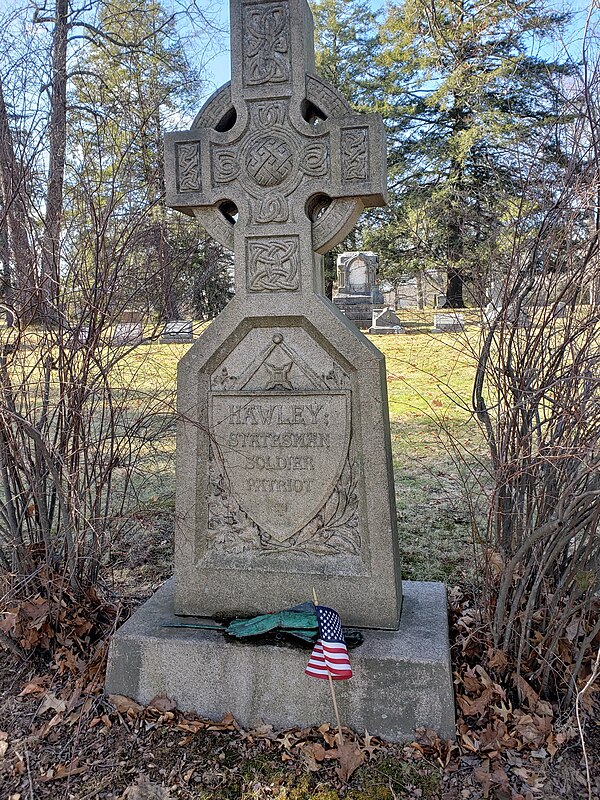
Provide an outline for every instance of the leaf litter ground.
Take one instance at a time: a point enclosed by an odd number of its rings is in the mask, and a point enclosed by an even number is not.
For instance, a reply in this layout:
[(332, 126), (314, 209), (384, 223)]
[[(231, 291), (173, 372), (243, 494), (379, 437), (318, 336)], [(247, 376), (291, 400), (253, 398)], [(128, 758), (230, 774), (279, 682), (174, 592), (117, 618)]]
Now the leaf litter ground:
[[(385, 743), (364, 732), (345, 731), (343, 748), (328, 723), (317, 728), (277, 731), (268, 725), (246, 732), (228, 714), (219, 723), (179, 712), (170, 698), (158, 697), (146, 708), (122, 696), (103, 697), (102, 685), (107, 639), (93, 639), (92, 628), (83, 627), (80, 642), (71, 622), (82, 614), (68, 617), (69, 631), (50, 664), (30, 655), (23, 661), (9, 651), (0, 652), (0, 800), (168, 800), (173, 798), (231, 800), (392, 800), (414, 798), (518, 800), (577, 800), (589, 797), (576, 727), (570, 719), (560, 719), (557, 708), (521, 685), (522, 704), (518, 704), (518, 680), (504, 657), (489, 647), (468, 594), (457, 588), (450, 591), (454, 670), (458, 714), (456, 743), (441, 742), (432, 731), (419, 731), (414, 742), (403, 745)], [(600, 734), (592, 694), (587, 705), (587, 747), (592, 767), (592, 797), (600, 797)], [(96, 603), (107, 637), (119, 611), (115, 609), (112, 623), (105, 604)], [(90, 646), (91, 659), (82, 658), (82, 645)], [(37, 617), (35, 622), (43, 634), (44, 626)], [(93, 609), (87, 607), (87, 616), (93, 619)]]

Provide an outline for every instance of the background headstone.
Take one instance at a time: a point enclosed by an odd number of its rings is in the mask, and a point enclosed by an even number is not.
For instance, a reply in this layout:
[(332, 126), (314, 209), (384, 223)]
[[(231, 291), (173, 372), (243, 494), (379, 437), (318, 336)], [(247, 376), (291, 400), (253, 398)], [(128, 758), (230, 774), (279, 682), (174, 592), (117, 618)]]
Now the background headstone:
[(129, 346), (141, 344), (143, 337), (143, 326), (141, 322), (118, 322), (115, 326), (112, 336), (111, 341), (112, 346)]
[(465, 326), (465, 319), (464, 315), (455, 311), (449, 310), (445, 312), (434, 313), (433, 328), (434, 332), (458, 332), (464, 330)]
[(403, 333), (404, 329), (399, 318), (393, 309), (388, 308), (382, 309), (373, 309), (372, 325), (369, 329), (369, 333), (373, 335), (392, 334)]
[(337, 259), (337, 284), (332, 297), (333, 303), (360, 329), (368, 329), (372, 322), (373, 304), (380, 302), (376, 285), (378, 264), (378, 255), (372, 252), (347, 252), (339, 255)]
[(187, 343), (192, 342), (194, 338), (192, 321), (178, 320), (166, 322), (160, 340), (161, 343)]

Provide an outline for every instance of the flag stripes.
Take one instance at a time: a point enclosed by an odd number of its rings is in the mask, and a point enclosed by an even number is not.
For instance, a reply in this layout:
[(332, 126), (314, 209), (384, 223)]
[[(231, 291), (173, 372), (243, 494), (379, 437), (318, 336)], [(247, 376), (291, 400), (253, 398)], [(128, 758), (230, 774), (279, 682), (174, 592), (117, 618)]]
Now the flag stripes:
[(313, 650), (305, 672), (309, 676), (326, 680), (330, 677), (334, 680), (346, 680), (352, 677), (352, 672), (340, 620), (336, 612), (326, 607), (317, 606), (317, 614), (320, 636)]

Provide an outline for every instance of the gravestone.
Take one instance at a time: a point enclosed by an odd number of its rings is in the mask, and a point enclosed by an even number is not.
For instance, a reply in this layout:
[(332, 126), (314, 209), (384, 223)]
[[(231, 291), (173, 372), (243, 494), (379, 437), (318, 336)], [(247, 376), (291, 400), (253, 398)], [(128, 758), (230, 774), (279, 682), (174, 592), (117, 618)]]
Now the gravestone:
[(118, 320), (112, 333), (111, 342), (111, 346), (131, 346), (141, 344), (143, 337), (143, 315), (139, 312), (132, 310), (122, 312)]
[(174, 320), (166, 323), (160, 338), (160, 343), (168, 344), (171, 343), (188, 343), (194, 341), (193, 332), (193, 328), (192, 321), (178, 320)]
[(392, 308), (373, 309), (372, 325), (369, 329), (369, 334), (374, 335), (396, 334), (405, 332), (400, 320)]
[(235, 297), (178, 364), (178, 406), (175, 576), (112, 639), (106, 690), (147, 702), (158, 693), (171, 695), (180, 707), (218, 718), (230, 710), (245, 727), (262, 720), (280, 726), (315, 724), (330, 715), (327, 683), (304, 678), (306, 650), (230, 643), (217, 632), (180, 627), (180, 620), (250, 616), (293, 606), (316, 594), (339, 612), (345, 625), (365, 628), (365, 643), (354, 652), (355, 677), (338, 692), (341, 710), (347, 723), (395, 739), (409, 739), (418, 725), (452, 736), (454, 713), (444, 586), (409, 583), (402, 603), (384, 356), (325, 298), (321, 255), (345, 237), (364, 208), (386, 203), (385, 140), (381, 117), (354, 114), (341, 94), (315, 75), (312, 18), (306, 0), (231, 0), (232, 81), (209, 99), (190, 130), (166, 136), (167, 205), (198, 218), (215, 238), (235, 251)]
[[(513, 328), (529, 328), (531, 325), (531, 318), (525, 308), (521, 307), (518, 313), (514, 304), (509, 305), (508, 309), (503, 309), (501, 300), (494, 301), (492, 300), (485, 308), (482, 315), (482, 325), (487, 328), (501, 323), (501, 326), (508, 329)], [(501, 316), (503, 318), (498, 322)]]
[(465, 329), (465, 319), (464, 314), (449, 310), (449, 311), (442, 313), (434, 313), (433, 332), (459, 332)]
[(378, 263), (378, 256), (372, 252), (346, 252), (339, 255), (337, 259), (337, 287), (333, 295), (332, 299), (337, 308), (360, 329), (367, 329), (372, 323), (372, 316), (373, 304), (381, 302), (382, 294), (376, 286)]

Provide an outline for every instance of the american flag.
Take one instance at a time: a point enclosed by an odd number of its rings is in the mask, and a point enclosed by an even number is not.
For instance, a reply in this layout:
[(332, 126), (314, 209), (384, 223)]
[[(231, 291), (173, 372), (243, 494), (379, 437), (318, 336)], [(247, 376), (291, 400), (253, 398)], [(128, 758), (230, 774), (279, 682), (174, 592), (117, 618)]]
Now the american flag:
[(352, 671), (345, 642), (340, 618), (336, 611), (330, 608), (322, 606), (316, 606), (316, 610), (320, 636), (313, 650), (305, 672), (309, 676), (327, 680), (330, 674), (333, 680), (346, 680), (352, 677)]

